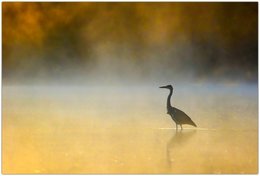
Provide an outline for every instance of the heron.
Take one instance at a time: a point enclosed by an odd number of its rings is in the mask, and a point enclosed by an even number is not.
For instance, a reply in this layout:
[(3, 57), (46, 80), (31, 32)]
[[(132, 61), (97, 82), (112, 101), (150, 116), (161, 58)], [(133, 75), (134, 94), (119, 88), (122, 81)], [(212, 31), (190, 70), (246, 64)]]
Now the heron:
[(172, 85), (169, 85), (165, 86), (158, 87), (161, 88), (169, 89), (170, 91), (170, 92), (167, 99), (167, 114), (169, 114), (174, 122), (175, 122), (176, 126), (176, 130), (178, 130), (178, 125), (180, 125), (182, 131), (183, 128), (182, 127), (183, 124), (193, 125), (191, 126), (197, 127), (197, 126), (191, 119), (187, 114), (180, 110), (172, 106), (171, 105), (171, 97), (173, 93), (173, 89)]

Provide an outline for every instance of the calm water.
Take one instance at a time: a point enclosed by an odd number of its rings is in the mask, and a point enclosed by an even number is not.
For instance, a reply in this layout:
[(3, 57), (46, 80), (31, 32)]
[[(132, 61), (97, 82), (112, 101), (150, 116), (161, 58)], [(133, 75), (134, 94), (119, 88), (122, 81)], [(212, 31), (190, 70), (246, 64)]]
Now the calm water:
[(52, 86), (3, 86), (3, 116), (2, 161), (3, 173), (256, 173), (258, 169), (258, 122), (257, 85), (208, 85), (198, 85), (180, 86), (175, 88), (172, 100), (172, 104), (186, 112), (199, 127), (184, 126), (185, 130), (176, 132), (175, 125), (166, 113), (166, 101), (168, 90), (159, 89), (158, 86), (114, 86), (107, 87), (95, 86), (70, 86), (66, 87)]

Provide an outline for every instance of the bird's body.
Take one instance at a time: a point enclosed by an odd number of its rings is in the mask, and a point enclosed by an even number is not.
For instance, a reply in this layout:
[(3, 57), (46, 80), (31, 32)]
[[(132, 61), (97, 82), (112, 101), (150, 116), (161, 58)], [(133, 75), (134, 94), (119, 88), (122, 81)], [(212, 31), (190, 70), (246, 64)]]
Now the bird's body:
[(171, 116), (175, 123), (180, 125), (184, 124), (188, 124), (196, 127), (196, 124), (192, 121), (190, 117), (182, 111), (174, 107), (171, 107), (173, 108), (169, 111), (168, 112), (169, 115)]
[(180, 125), (182, 130), (182, 125), (185, 124), (191, 125), (197, 127), (196, 125), (187, 114), (180, 110), (176, 108), (171, 106), (171, 102), (170, 101), (173, 91), (173, 89), (171, 85), (167, 85), (169, 86), (163, 86), (159, 88), (166, 88), (170, 90), (170, 92), (167, 99), (167, 114), (169, 114), (174, 122), (176, 123), (176, 130), (178, 127), (177, 125)]

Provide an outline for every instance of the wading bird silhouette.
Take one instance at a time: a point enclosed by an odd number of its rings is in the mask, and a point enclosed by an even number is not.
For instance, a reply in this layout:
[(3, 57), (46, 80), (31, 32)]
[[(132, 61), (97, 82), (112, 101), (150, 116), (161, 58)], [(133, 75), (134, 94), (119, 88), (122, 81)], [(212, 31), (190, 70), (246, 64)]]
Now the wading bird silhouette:
[(162, 86), (158, 88), (165, 88), (170, 90), (170, 92), (167, 99), (167, 115), (168, 113), (176, 124), (176, 130), (178, 130), (178, 125), (180, 125), (181, 127), (181, 129), (183, 129), (182, 127), (183, 124), (187, 124), (197, 127), (195, 123), (193, 122), (189, 116), (182, 111), (176, 108), (171, 106), (171, 102), (170, 101), (173, 91), (173, 87), (170, 85), (166, 85), (168, 86)]

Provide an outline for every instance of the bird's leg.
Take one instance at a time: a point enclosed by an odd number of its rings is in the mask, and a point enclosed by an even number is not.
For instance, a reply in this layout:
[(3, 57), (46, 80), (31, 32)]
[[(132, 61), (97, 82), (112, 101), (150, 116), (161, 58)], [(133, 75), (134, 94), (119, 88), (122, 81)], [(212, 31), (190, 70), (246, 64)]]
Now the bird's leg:
[(176, 122), (176, 132), (178, 130), (178, 126)]
[(182, 125), (180, 123), (181, 129), (182, 130), (183, 130)]

